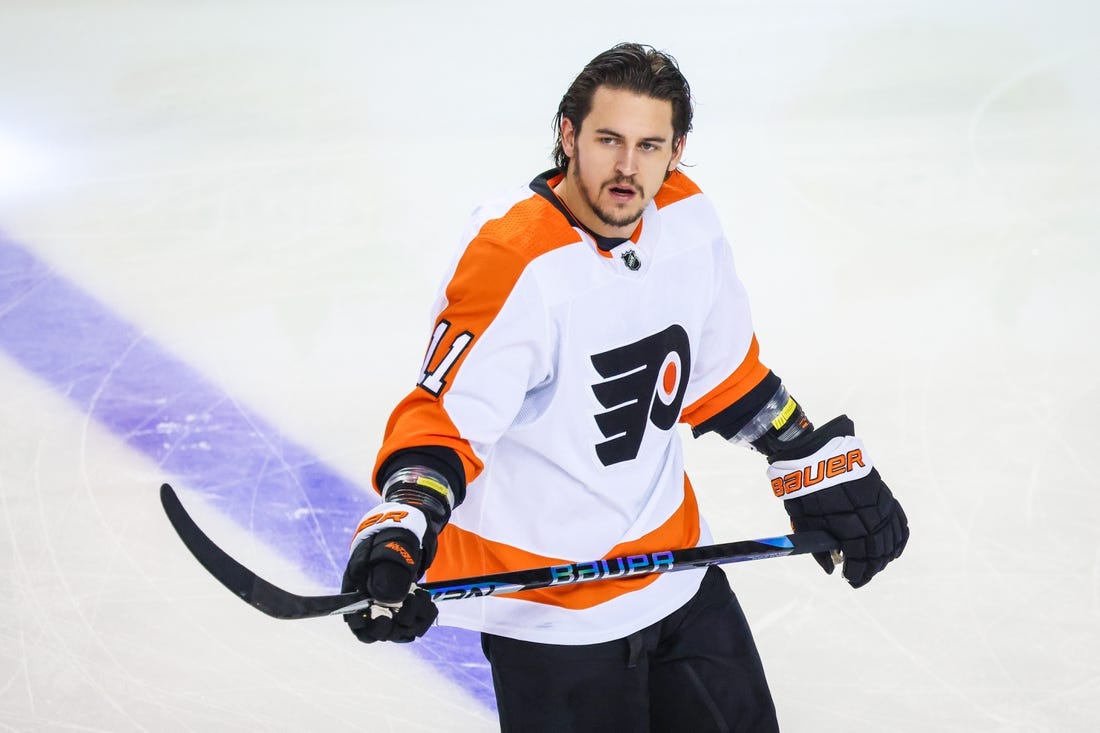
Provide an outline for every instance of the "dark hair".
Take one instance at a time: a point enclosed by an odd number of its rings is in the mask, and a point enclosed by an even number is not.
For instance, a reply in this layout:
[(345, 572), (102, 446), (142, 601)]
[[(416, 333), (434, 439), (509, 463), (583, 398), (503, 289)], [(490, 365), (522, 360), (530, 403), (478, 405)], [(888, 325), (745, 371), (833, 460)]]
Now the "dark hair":
[(561, 136), (562, 119), (569, 119), (577, 131), (591, 110), (593, 96), (599, 87), (630, 91), (671, 102), (674, 146), (691, 128), (693, 108), (689, 84), (680, 71), (674, 58), (649, 46), (635, 43), (621, 43), (593, 58), (574, 80), (562, 98), (553, 123), (557, 138), (552, 155), (556, 166), (564, 172), (569, 161), (563, 150)]

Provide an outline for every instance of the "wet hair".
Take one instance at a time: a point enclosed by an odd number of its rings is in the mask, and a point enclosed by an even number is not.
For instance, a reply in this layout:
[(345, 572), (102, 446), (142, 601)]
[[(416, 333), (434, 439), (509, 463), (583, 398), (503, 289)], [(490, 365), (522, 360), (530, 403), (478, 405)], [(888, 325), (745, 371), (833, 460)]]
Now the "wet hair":
[(552, 156), (557, 167), (563, 171), (568, 167), (569, 159), (564, 152), (561, 137), (561, 124), (563, 119), (569, 119), (577, 132), (591, 110), (592, 102), (596, 90), (601, 87), (629, 91), (672, 103), (673, 146), (691, 129), (693, 106), (689, 84), (680, 71), (674, 58), (649, 46), (635, 43), (621, 43), (593, 58), (574, 80), (562, 98), (553, 122), (556, 140)]

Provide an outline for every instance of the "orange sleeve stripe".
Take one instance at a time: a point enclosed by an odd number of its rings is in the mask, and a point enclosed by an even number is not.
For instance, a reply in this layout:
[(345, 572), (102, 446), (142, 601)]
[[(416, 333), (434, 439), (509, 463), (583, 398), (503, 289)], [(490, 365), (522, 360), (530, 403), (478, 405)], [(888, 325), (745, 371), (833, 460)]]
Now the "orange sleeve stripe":
[[(450, 580), (473, 576), (588, 561), (594, 558), (568, 560), (539, 555), (507, 544), (486, 539), (452, 524), (445, 527), (439, 537), (439, 552), (426, 577), (429, 581)], [(700, 536), (700, 524), (697, 501), (689, 480), (684, 476), (684, 500), (675, 512), (659, 527), (640, 538), (616, 545), (600, 560), (664, 550), (672, 550), (696, 546)], [(656, 580), (657, 573), (618, 580), (607, 580), (525, 591), (513, 594), (509, 597), (575, 610), (583, 610), (647, 586)]]
[[(438, 345), (427, 368), (433, 372), (446, 357), (453, 339), (465, 332), (473, 334), (475, 341), (490, 325), (497, 316), (526, 267), (533, 259), (554, 249), (578, 241), (578, 235), (547, 201), (536, 195), (518, 202), (504, 216), (487, 221), (464, 251), (446, 288), (447, 303), (437, 322), (444, 320), (451, 324), (442, 343)], [(457, 451), (465, 469), (467, 483), (472, 482), (484, 467), (442, 406), (442, 400), (471, 350), (465, 348), (449, 371), (449, 378), (437, 396), (417, 387), (394, 409), (387, 426), (384, 440), (375, 465), (375, 476), (385, 460), (397, 450), (426, 445), (444, 446)], [(547, 217), (547, 208), (554, 213)]]
[(684, 409), (680, 420), (694, 427), (704, 422), (742, 398), (768, 376), (769, 369), (759, 361), (759, 345), (754, 334), (745, 358), (734, 372), (716, 387)]

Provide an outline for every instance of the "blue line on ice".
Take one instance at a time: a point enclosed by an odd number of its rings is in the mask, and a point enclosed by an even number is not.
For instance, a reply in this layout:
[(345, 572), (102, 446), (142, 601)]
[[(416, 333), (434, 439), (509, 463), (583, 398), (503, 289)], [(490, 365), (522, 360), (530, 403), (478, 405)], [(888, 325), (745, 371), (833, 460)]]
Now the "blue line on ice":
[[(373, 493), (357, 486), (235, 400), (230, 395), (49, 267), (27, 249), (0, 235), (0, 348), (23, 367), (68, 397), (79, 408), (159, 465), (174, 482), (200, 494), (239, 525), (279, 551), (325, 587), (338, 587), (349, 535)], [(494, 707), (490, 677), (475, 633), (438, 626), (412, 648), (490, 707)], [(156, 501), (156, 491), (149, 491), (149, 501)]]

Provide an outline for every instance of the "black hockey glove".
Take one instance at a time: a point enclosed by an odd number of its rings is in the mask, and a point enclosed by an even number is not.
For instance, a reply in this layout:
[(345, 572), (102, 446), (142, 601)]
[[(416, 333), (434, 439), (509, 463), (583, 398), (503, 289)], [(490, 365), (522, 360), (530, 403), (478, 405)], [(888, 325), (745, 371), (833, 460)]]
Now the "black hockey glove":
[[(431, 531), (424, 513), (415, 506), (387, 501), (363, 517), (352, 543), (352, 552), (342, 581), (342, 592), (363, 591), (375, 601), (371, 606), (344, 616), (345, 621), (359, 640), (368, 643), (380, 641), (410, 642), (426, 633), (437, 617), (438, 611), (429, 594), (414, 585), (429, 565), (434, 553), (434, 532), (428, 542), (423, 542)], [(432, 552), (426, 552), (422, 543), (432, 546)]]
[(437, 617), (438, 611), (428, 593), (416, 587), (415, 583), (427, 570), (435, 556), (437, 536), (449, 519), (454, 499), (449, 483), (441, 473), (420, 465), (408, 465), (392, 471), (382, 487), (384, 502), (363, 517), (352, 541), (351, 555), (342, 582), (342, 592), (363, 591), (374, 601), (369, 607), (343, 617), (358, 639), (367, 643), (378, 641), (410, 642), (426, 633)]
[[(840, 541), (844, 560), (843, 575), (854, 589), (865, 585), (890, 562), (901, 555), (909, 536), (906, 514), (864, 452), (862, 441), (854, 436), (854, 423), (846, 416), (840, 416), (820, 427), (797, 437), (781, 450), (769, 456), (768, 473), (775, 495), (783, 499), (795, 532), (826, 530)], [(814, 557), (827, 573), (833, 573), (834, 563), (830, 553), (815, 553)]]

